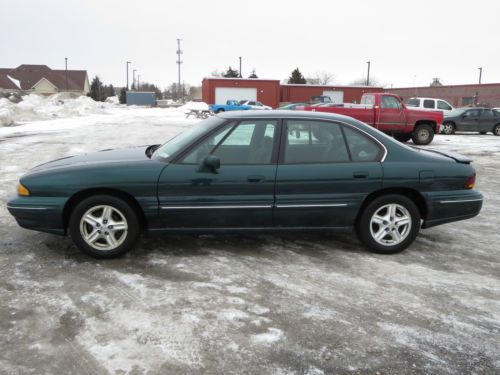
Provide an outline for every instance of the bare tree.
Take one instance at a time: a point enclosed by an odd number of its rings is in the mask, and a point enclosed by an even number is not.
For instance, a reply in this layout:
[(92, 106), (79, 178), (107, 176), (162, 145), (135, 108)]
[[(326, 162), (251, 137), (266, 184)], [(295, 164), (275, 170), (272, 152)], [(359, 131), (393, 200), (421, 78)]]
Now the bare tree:
[[(366, 78), (362, 77), (364, 78), (359, 78), (352, 81), (349, 84), (353, 86), (366, 86)], [(383, 87), (384, 85), (382, 84), (375, 78), (370, 77), (370, 81), (368, 85), (368, 86), (372, 86)]]
[(307, 84), (326, 85), (333, 84), (334, 82), (334, 74), (324, 71), (320, 71), (322, 72), (316, 72), (314, 76), (312, 77), (306, 78)]

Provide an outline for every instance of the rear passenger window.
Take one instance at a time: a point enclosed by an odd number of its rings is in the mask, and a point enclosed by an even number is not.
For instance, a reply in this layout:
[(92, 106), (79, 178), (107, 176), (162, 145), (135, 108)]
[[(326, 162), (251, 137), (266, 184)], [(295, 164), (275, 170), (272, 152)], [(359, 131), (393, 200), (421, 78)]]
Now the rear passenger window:
[(353, 162), (367, 162), (378, 161), (380, 157), (383, 150), (380, 145), (371, 139), (367, 136), (358, 131), (354, 130), (349, 127), (345, 126), (344, 131), (351, 156)]
[(346, 145), (340, 125), (328, 122), (316, 121), (288, 120), (286, 126), (286, 136), (287, 140), (285, 149), (284, 162), (288, 164), (301, 163), (347, 162), (350, 160)]
[(407, 102), (407, 106), (414, 107), (419, 107), (420, 105), (420, 100), (418, 99), (409, 99)]
[(433, 109), (435, 108), (435, 104), (434, 100), (424, 100), (423, 102), (423, 106), (424, 108)]

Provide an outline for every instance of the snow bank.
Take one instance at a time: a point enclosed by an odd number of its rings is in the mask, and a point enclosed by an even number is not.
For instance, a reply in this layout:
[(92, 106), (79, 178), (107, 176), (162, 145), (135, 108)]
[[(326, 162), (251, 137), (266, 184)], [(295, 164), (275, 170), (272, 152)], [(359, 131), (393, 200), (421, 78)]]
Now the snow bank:
[(40, 96), (35, 94), (24, 96), (22, 101), (16, 104), (4, 98), (0, 99), (0, 126), (6, 126), (19, 124), (30, 121), (72, 117), (93, 114), (101, 114), (108, 113), (109, 109), (117, 105), (111, 102), (97, 102), (86, 96), (72, 97), (69, 95), (61, 93), (47, 97)]
[(209, 107), (207, 103), (203, 102), (195, 102), (191, 101), (177, 108), (178, 110), (183, 112), (187, 112), (191, 110), (209, 110)]

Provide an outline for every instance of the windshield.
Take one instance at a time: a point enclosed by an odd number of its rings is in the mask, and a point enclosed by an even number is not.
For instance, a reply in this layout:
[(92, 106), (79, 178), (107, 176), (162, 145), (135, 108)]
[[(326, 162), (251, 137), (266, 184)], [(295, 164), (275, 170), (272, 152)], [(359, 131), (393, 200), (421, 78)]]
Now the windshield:
[(167, 160), (178, 151), (184, 148), (205, 133), (213, 129), (226, 121), (225, 119), (215, 116), (214, 116), (198, 123), (191, 128), (179, 134), (161, 146), (154, 152), (153, 156), (162, 159)]
[(459, 116), (464, 113), (467, 109), (453, 109), (453, 110), (445, 114), (445, 117), (452, 117)]

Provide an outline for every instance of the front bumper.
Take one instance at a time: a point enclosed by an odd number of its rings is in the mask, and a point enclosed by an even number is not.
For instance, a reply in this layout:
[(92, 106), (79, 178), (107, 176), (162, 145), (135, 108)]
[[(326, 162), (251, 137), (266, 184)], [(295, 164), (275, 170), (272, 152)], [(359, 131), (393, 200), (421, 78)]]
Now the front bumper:
[(429, 228), (438, 225), (456, 221), (468, 219), (478, 215), (482, 207), (483, 201), (483, 197), (481, 193), (475, 190), (459, 190), (461, 191), (447, 192), (437, 192), (427, 193), (428, 212), (427, 217), (422, 226), (422, 228)]
[(64, 235), (66, 231), (63, 221), (63, 211), (67, 198), (51, 197), (27, 197), (15, 196), (7, 202), (7, 209), (21, 227), (34, 230), (56, 234)]

